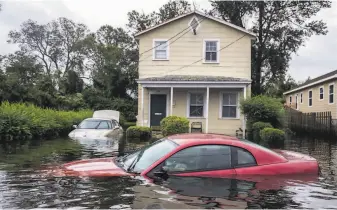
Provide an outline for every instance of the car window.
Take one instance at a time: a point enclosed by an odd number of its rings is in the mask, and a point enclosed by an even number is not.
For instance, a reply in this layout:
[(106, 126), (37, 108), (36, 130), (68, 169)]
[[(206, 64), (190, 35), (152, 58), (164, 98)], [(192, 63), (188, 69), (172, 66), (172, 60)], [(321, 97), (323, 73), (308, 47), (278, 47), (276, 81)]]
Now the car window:
[(117, 126), (117, 122), (114, 120), (112, 120), (111, 124), (112, 122), (112, 128), (115, 128)]
[(256, 165), (256, 161), (252, 154), (249, 152), (243, 149), (239, 148), (237, 148), (237, 152), (238, 164), (236, 165), (241, 166), (249, 166)]
[(101, 121), (101, 122), (97, 128), (98, 129), (109, 129), (109, 126), (108, 121)]
[(202, 145), (200, 146), (196, 146), (187, 148), (176, 153), (166, 160), (165, 166), (169, 172), (190, 171), (203, 171), (212, 170), (227, 169), (231, 168), (231, 152), (229, 146), (221, 145)]
[(101, 120), (85, 120), (81, 122), (77, 128), (82, 129), (96, 129), (96, 127), (100, 124)]

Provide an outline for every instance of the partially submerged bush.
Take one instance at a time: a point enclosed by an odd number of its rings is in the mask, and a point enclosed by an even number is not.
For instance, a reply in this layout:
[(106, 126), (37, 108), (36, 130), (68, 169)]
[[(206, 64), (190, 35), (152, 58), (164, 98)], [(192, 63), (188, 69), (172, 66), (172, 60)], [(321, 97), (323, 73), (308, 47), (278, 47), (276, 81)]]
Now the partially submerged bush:
[(255, 122), (252, 126), (252, 130), (251, 128), (252, 134), (252, 141), (258, 143), (261, 141), (260, 131), (264, 129), (265, 128), (273, 128), (273, 127), (270, 123), (262, 122)]
[(283, 123), (282, 122), (284, 114), (283, 106), (279, 99), (261, 95), (260, 95), (250, 98), (249, 98), (241, 102), (240, 105), (241, 110), (252, 123), (260, 121), (263, 122), (268, 122), (274, 127), (281, 127)]
[(59, 111), (51, 109), (46, 109), (40, 108), (34, 105), (28, 105), (21, 103), (12, 103), (4, 102), (0, 104), (0, 136), (3, 140), (22, 139), (30, 138), (32, 137), (37, 138), (42, 137), (51, 138), (56, 137), (62, 135), (67, 135), (71, 130), (73, 124), (78, 124), (84, 119), (92, 116), (92, 111), (88, 110), (76, 111)]
[(187, 118), (175, 116), (169, 116), (163, 119), (162, 119), (160, 123), (161, 127), (162, 134), (163, 136), (167, 136), (182, 133), (188, 133), (189, 131), (189, 122)]
[(279, 129), (271, 128), (263, 128), (265, 129), (261, 130), (260, 135), (263, 143), (268, 147), (278, 149), (283, 147), (284, 146), (285, 138), (285, 132)]
[(140, 126), (130, 126), (126, 131), (126, 137), (129, 139), (136, 139), (142, 141), (149, 141), (151, 139), (152, 135), (152, 131), (150, 127)]

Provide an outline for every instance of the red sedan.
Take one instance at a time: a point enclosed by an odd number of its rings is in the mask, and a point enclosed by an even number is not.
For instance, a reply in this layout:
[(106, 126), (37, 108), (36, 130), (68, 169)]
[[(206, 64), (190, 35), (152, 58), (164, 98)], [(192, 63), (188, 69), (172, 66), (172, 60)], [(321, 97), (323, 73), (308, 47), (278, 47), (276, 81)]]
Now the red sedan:
[(319, 166), (317, 161), (312, 157), (302, 154), (284, 150), (271, 150), (246, 140), (240, 140), (236, 138), (221, 135), (205, 134), (181, 134), (164, 138), (153, 143), (135, 152), (122, 157), (102, 158), (76, 161), (65, 164), (51, 174), (57, 176), (142, 176), (148, 179), (153, 179), (157, 177), (162, 177), (170, 175), (187, 176), (229, 177), (247, 175), (293, 175), (298, 174), (315, 175), (319, 175)]

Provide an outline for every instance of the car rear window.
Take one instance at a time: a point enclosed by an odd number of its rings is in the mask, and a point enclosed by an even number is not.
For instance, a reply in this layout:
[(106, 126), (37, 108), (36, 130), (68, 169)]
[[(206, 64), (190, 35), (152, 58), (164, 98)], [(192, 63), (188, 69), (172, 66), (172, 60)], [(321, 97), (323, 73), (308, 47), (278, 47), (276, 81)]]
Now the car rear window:
[(274, 155), (279, 156), (279, 157), (284, 159), (284, 157), (278, 153), (272, 150), (260, 145), (255, 143), (248, 140), (240, 140), (242, 141), (253, 146), (265, 151)]

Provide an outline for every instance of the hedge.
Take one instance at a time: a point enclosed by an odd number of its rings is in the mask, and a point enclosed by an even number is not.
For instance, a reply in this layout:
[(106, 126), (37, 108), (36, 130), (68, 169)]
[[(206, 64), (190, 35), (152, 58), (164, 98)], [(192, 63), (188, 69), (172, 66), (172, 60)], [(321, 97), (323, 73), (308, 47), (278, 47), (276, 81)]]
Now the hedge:
[(140, 126), (130, 126), (126, 131), (126, 137), (129, 139), (137, 139), (141, 141), (149, 141), (152, 137), (152, 129), (150, 127)]
[(71, 125), (80, 123), (84, 119), (92, 116), (93, 112), (89, 110), (75, 111), (59, 111), (51, 109), (45, 109), (38, 107), (34, 105), (29, 105), (22, 103), (14, 103), (4, 102), (0, 104), (0, 140), (5, 140), (37, 138), (54, 138), (58, 136), (65, 136), (73, 129)]
[(189, 131), (189, 122), (187, 118), (175, 116), (169, 116), (161, 120), (160, 124), (162, 133), (163, 136), (167, 136), (182, 133), (188, 133)]
[(285, 132), (279, 129), (271, 128), (265, 128), (259, 132), (263, 143), (270, 148), (273, 148), (278, 149), (283, 147), (284, 146), (285, 138)]
[(264, 129), (265, 128), (273, 128), (273, 127), (270, 123), (262, 122), (255, 122), (252, 126), (252, 130), (251, 128), (252, 134), (252, 141), (256, 143), (259, 143), (261, 140), (260, 131)]

